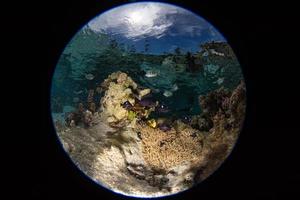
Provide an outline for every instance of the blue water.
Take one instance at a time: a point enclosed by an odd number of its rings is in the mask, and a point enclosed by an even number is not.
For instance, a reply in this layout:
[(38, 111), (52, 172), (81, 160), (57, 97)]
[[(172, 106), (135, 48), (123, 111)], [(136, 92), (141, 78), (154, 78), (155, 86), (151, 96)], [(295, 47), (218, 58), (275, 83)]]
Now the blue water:
[[(167, 59), (175, 55), (173, 49), (163, 54), (147, 52), (132, 47), (132, 45), (121, 43), (113, 37), (97, 33), (91, 30), (83, 29), (71, 41), (64, 51), (58, 63), (53, 77), (51, 94), (52, 102), (52, 112), (57, 113), (62, 112), (63, 107), (68, 106), (76, 107), (79, 102), (86, 102), (89, 89), (95, 89), (110, 74), (117, 71), (123, 71), (133, 78), (135, 82), (144, 87), (151, 88), (153, 92), (153, 98), (167, 105), (172, 111), (172, 115), (179, 117), (183, 115), (192, 115), (201, 113), (201, 109), (198, 102), (198, 97), (223, 86), (228, 89), (232, 89), (239, 83), (243, 76), (237, 59), (230, 59), (220, 56), (219, 57), (207, 56), (202, 56), (203, 65), (201, 70), (193, 73), (187, 71), (183, 65), (186, 52), (182, 50), (177, 62), (166, 62)], [(157, 72), (157, 77), (145, 77), (147, 71)], [(168, 97), (163, 95), (165, 91), (172, 91), (172, 96)], [(91, 80), (86, 79), (86, 74), (91, 74), (95, 77)], [(95, 101), (100, 103), (101, 95), (95, 95)], [(191, 51), (194, 55), (202, 49), (198, 48)], [(199, 41), (199, 44), (207, 42), (207, 40)], [(155, 48), (160, 48), (154, 44)], [(178, 88), (176, 91), (173, 87)]]

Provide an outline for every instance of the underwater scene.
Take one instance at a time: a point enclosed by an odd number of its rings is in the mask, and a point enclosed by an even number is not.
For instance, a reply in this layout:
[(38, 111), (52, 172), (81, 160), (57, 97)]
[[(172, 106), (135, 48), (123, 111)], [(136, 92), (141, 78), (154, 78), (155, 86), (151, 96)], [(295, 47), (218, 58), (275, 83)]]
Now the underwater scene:
[(78, 31), (65, 48), (61, 55), (54, 72), (51, 89), (51, 111), (55, 129), (64, 149), (78, 168), (96, 183), (114, 192), (128, 196), (143, 197), (158, 197), (170, 195), (186, 190), (200, 183), (216, 170), (229, 155), (239, 135), (244, 119), (246, 104), (246, 90), (240, 65), (232, 49), (222, 35), (208, 22), (199, 16), (183, 8), (166, 3), (142, 2), (126, 4), (107, 11), (93, 19)]

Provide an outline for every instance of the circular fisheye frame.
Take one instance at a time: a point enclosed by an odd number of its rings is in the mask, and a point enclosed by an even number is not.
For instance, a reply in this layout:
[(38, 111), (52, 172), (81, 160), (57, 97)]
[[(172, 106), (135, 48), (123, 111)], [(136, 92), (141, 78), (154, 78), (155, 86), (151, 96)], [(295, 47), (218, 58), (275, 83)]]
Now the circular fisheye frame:
[(51, 94), (51, 112), (56, 131), (64, 149), (80, 170), (96, 183), (114, 192), (128, 196), (141, 197), (160, 197), (175, 194), (188, 189), (203, 181), (218, 168), (231, 152), (238, 137), (244, 120), (246, 103), (245, 86), (240, 65), (233, 51), (223, 36), (209, 23), (199, 16), (183, 8), (169, 4), (154, 2), (140, 2), (127, 4), (108, 10), (90, 21), (73, 37), (64, 50), (58, 62), (53, 76)]

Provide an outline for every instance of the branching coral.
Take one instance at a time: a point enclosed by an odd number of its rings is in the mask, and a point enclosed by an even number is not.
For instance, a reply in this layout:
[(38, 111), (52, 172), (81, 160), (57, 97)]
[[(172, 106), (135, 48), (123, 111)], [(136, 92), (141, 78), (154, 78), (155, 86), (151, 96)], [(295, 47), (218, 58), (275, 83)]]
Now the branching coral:
[(176, 120), (172, 125), (171, 131), (162, 131), (157, 128), (152, 128), (146, 125), (139, 125), (138, 128), (139, 136), (142, 141), (142, 151), (145, 161), (154, 169), (159, 169), (168, 170), (176, 166), (184, 165), (186, 163), (190, 163), (195, 169), (201, 167), (201, 173), (196, 173), (199, 180), (202, 180), (215, 170), (218, 165), (224, 160), (231, 150), (238, 136), (245, 112), (245, 89), (243, 81), (233, 92), (228, 91), (223, 88), (212, 92), (205, 96), (201, 97), (201, 105), (204, 111), (203, 115), (196, 117), (197, 124), (203, 120), (211, 122), (210, 129), (203, 131), (192, 128), (190, 124), (185, 124), (180, 120)]
[(197, 162), (201, 153), (202, 135), (194, 129), (187, 127), (178, 132), (173, 128), (169, 131), (165, 132), (160, 130), (157, 128), (152, 128), (148, 126), (140, 126), (138, 129), (140, 133), (140, 137), (142, 138), (143, 150), (142, 150), (144, 158), (149, 165), (156, 169), (163, 169), (167, 170), (173, 167), (181, 164), (185, 162)]
[(132, 111), (129, 111), (128, 114), (128, 118), (130, 121), (134, 120), (135, 116), (136, 118), (136, 113)]

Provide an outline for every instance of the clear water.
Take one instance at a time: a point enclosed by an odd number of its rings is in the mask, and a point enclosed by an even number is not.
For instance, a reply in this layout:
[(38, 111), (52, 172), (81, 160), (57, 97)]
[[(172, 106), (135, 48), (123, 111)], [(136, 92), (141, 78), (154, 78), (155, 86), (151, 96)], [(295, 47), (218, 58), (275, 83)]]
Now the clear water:
[[(106, 78), (112, 73), (118, 71), (126, 72), (135, 82), (144, 87), (151, 88), (153, 92), (153, 98), (167, 105), (172, 110), (172, 114), (176, 117), (184, 115), (192, 115), (201, 113), (198, 101), (198, 97), (223, 86), (229, 89), (233, 88), (243, 79), (241, 70), (238, 61), (235, 57), (231, 59), (225, 56), (213, 56), (207, 52), (200, 53), (202, 49), (198, 46), (207, 42), (216, 40), (226, 42), (224, 38), (217, 32), (211, 35), (204, 31), (201, 37), (189, 36), (176, 37), (167, 35), (161, 38), (146, 37), (138, 40), (132, 39), (125, 39), (116, 34), (110, 34), (98, 32), (92, 29), (90, 23), (78, 32), (72, 40), (68, 44), (60, 58), (53, 77), (52, 88), (52, 108), (53, 116), (62, 119), (65, 112), (78, 105), (78, 102), (86, 102), (89, 89), (95, 89)], [(188, 72), (186, 55), (188, 51), (195, 55), (201, 55), (203, 65), (199, 71), (193, 72)], [(100, 103), (101, 95), (95, 95), (96, 101)], [(181, 48), (179, 53), (174, 50), (176, 46)], [(175, 43), (170, 50), (166, 52), (170, 45)], [(152, 72), (152, 78), (146, 75)], [(163, 93), (171, 95), (167, 98)], [(207, 25), (210, 31), (212, 26)], [(198, 20), (203, 19), (197, 17)]]

